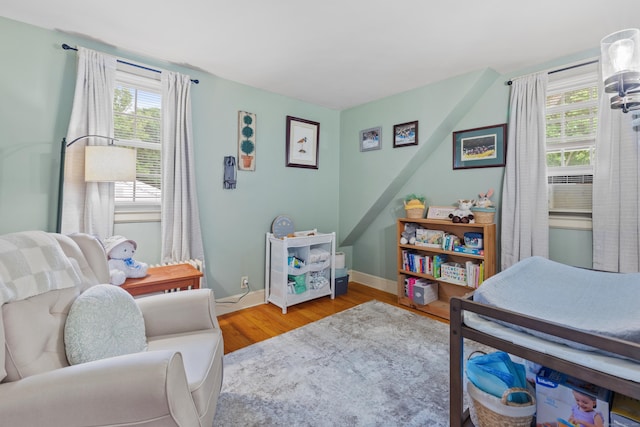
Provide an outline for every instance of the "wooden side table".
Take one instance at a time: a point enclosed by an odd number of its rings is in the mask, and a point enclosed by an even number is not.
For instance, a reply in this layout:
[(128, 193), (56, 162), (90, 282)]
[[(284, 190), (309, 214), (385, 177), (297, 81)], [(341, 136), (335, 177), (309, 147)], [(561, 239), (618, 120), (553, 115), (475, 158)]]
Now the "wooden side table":
[(134, 296), (145, 294), (177, 289), (182, 290), (195, 289), (200, 288), (200, 279), (204, 274), (189, 264), (177, 264), (175, 265), (170, 265), (148, 268), (146, 277), (134, 279), (133, 278), (127, 279), (121, 287)]

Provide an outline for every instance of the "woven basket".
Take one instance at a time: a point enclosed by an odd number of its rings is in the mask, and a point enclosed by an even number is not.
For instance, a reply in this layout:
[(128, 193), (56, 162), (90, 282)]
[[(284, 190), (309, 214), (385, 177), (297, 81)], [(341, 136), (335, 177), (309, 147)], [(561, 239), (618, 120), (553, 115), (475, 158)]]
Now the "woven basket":
[(495, 208), (479, 208), (475, 207), (471, 209), (474, 216), (475, 223), (484, 224), (490, 224), (494, 222)]
[(416, 219), (420, 219), (424, 217), (425, 209), (408, 209), (407, 208), (406, 213), (407, 218)]
[[(471, 419), (476, 427), (530, 427), (536, 410), (536, 403), (535, 398), (529, 390), (522, 388), (512, 388), (505, 391), (502, 398), (498, 398), (483, 391), (477, 388), (470, 380), (467, 384), (467, 390), (471, 399), (472, 404), (470, 408)], [(530, 398), (530, 402), (523, 404), (513, 403), (507, 401), (509, 395), (514, 393), (526, 393)]]
[[(422, 203), (412, 199), (412, 203), (408, 203), (404, 200), (404, 204), (406, 212), (406, 217), (413, 219), (420, 219), (424, 217), (425, 211), (426, 206)], [(414, 204), (413, 202), (418, 202)]]

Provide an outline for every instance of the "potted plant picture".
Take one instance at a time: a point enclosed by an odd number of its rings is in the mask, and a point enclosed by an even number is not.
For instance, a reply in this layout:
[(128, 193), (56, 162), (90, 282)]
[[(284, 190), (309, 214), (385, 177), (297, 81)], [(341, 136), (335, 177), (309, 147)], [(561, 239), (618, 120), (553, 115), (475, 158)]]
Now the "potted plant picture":
[(238, 119), (239, 135), (239, 148), (241, 153), (240, 156), (242, 161), (238, 165), (240, 170), (255, 170), (255, 114), (241, 111), (240, 110)]

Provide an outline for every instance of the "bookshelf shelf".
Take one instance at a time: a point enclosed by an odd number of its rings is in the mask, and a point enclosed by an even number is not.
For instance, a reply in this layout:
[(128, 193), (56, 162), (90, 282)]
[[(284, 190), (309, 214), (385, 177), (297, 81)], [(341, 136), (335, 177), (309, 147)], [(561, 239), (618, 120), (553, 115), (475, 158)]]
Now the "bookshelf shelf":
[[(474, 291), (475, 287), (462, 284), (426, 273), (411, 271), (403, 268), (405, 261), (404, 257), (405, 253), (415, 254), (420, 257), (446, 256), (446, 262), (452, 262), (464, 265), (467, 261), (471, 261), (475, 264), (483, 263), (483, 274), (485, 279), (496, 273), (496, 224), (470, 224), (452, 223), (451, 221), (426, 219), (400, 218), (397, 222), (397, 255), (398, 277), (398, 303), (449, 320), (449, 299), (454, 296), (464, 296)], [(483, 254), (473, 254), (448, 250), (440, 248), (400, 243), (403, 232), (407, 223), (413, 223), (425, 229), (442, 231), (454, 235), (463, 240), (464, 233), (471, 232), (482, 233), (484, 246)], [(405, 282), (407, 278), (425, 279), (438, 284), (438, 299), (425, 305), (418, 304), (405, 294)]]

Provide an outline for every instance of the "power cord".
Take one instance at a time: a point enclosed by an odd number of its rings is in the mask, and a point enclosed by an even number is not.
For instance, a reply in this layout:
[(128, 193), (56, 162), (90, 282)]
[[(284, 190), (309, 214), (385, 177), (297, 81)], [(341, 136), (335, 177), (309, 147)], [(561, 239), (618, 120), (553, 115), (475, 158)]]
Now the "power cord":
[(250, 285), (248, 281), (247, 281), (246, 285), (247, 285), (245, 293), (240, 296), (236, 301), (226, 301), (214, 300), (216, 304), (236, 304), (240, 302), (250, 291)]

